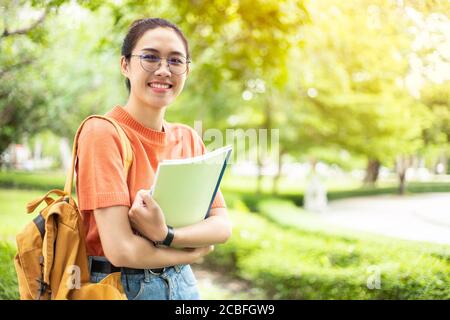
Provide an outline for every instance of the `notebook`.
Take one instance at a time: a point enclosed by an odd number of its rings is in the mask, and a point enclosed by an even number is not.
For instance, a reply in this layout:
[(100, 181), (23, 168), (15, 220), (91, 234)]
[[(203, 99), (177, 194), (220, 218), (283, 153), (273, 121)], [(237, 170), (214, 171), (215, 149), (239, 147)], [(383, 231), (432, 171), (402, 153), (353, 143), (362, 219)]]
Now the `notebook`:
[(204, 154), (203, 155), (185, 159), (165, 160), (159, 163), (153, 185), (151, 189), (152, 195), (163, 211), (165, 216), (166, 224), (176, 228), (198, 223), (207, 217), (213, 201), (217, 192), (228, 161), (232, 150), (232, 146), (226, 146)]

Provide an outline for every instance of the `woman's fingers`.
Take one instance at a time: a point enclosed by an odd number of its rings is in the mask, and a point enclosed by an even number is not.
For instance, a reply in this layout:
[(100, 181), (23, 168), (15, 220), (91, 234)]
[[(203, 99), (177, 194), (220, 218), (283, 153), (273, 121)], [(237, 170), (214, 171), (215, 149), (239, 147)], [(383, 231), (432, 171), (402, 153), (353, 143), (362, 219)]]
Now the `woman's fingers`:
[(143, 191), (145, 190), (139, 190), (136, 194), (134, 201), (132, 205), (131, 209), (135, 208), (142, 207), (143, 199), (142, 200)]
[(129, 209), (135, 208), (139, 208), (153, 206), (157, 203), (156, 202), (151, 196), (149, 192), (149, 190), (142, 189), (137, 192), (137, 193), (131, 208)]
[(151, 195), (150, 190), (139, 190), (137, 194), (137, 199), (139, 196), (139, 200), (145, 204), (143, 205), (149, 208), (159, 208), (159, 206), (156, 201), (155, 201)]
[(214, 246), (212, 245), (204, 247), (197, 248), (199, 249), (200, 258), (201, 257), (202, 257), (210, 253), (214, 250)]
[(194, 263), (203, 263), (204, 261), (204, 256), (205, 256), (210, 253), (214, 250), (214, 246), (212, 245), (209, 246), (197, 248), (198, 249), (198, 253), (197, 251), (198, 256), (194, 261)]
[(156, 203), (150, 194), (148, 190), (146, 190), (146, 192), (141, 195), (143, 200), (147, 206), (147, 207), (151, 207), (155, 205)]

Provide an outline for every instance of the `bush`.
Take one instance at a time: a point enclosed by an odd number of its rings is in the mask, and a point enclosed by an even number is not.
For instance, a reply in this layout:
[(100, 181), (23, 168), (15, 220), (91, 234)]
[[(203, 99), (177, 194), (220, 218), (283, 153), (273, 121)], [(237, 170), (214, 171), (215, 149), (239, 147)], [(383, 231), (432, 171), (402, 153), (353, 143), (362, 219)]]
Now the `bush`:
[(0, 282), (0, 300), (13, 299), (19, 299), (19, 296), (17, 278), (13, 261), (16, 250), (14, 247), (6, 242), (0, 242), (0, 275), (1, 273)]
[[(226, 245), (217, 246), (213, 254), (207, 257), (206, 261), (210, 267), (232, 269), (237, 276), (250, 281), (267, 292), (268, 296), (275, 299), (450, 299), (450, 249), (446, 246), (418, 245), (403, 241), (387, 239), (373, 239), (331, 234), (321, 231), (308, 231), (277, 225), (258, 215), (229, 210), (234, 224), (233, 235)], [(371, 280), (379, 272), (381, 289), (369, 289), (368, 284), (377, 284)]]
[[(236, 198), (237, 197), (243, 200), (247, 207), (253, 211), (257, 211), (259, 201), (266, 199), (281, 199), (291, 201), (297, 206), (303, 207), (304, 197), (303, 193), (283, 193), (275, 195), (265, 192), (257, 194), (251, 191), (239, 190), (223, 188), (222, 190), (227, 199), (227, 201), (229, 196)], [(394, 186), (389, 187), (363, 187), (345, 190), (329, 190), (327, 193), (328, 200), (335, 200), (356, 197), (398, 193), (398, 187)], [(406, 193), (450, 192), (450, 183), (440, 182), (412, 182), (407, 184)]]
[(53, 189), (63, 189), (65, 182), (65, 177), (63, 173), (43, 172), (39, 173), (39, 172), (11, 171), (4, 172), (0, 172), (0, 188), (10, 188), (21, 189), (38, 190), (47, 191)]
[[(0, 188), (8, 188), (25, 189), (47, 191), (51, 189), (60, 189), (64, 188), (65, 180), (65, 173), (61, 172), (37, 172), (15, 171), (4, 171), (0, 173)], [(238, 188), (234, 186), (231, 188), (225, 184), (220, 188), (226, 197), (227, 202), (231, 199), (239, 199), (243, 200), (247, 207), (253, 211), (257, 211), (257, 205), (263, 199), (272, 199), (274, 198), (288, 200), (299, 206), (303, 206), (303, 192), (286, 192), (275, 195), (265, 191), (260, 194), (255, 194), (252, 188)], [(327, 196), (329, 200), (333, 200), (361, 196), (368, 196), (382, 194), (396, 194), (398, 189), (395, 185), (388, 187), (364, 187), (345, 190), (329, 190)], [(412, 193), (435, 192), (450, 192), (450, 183), (440, 182), (412, 182), (407, 184), (407, 192)]]

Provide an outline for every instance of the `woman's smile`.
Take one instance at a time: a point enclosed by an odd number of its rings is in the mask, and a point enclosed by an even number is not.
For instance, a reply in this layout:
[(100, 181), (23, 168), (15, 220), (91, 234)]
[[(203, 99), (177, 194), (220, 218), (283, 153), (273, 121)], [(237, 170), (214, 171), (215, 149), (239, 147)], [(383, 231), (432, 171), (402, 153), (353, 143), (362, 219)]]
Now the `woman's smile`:
[(153, 81), (151, 82), (150, 82), (146, 85), (153, 91), (151, 92), (160, 93), (165, 93), (169, 91), (174, 86), (170, 83), (161, 81)]

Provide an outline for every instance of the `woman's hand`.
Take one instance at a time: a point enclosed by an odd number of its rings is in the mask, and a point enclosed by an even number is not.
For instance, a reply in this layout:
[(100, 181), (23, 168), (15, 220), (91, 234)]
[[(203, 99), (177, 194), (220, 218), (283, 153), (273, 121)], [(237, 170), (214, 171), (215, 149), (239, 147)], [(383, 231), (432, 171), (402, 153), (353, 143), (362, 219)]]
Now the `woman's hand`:
[(192, 261), (189, 263), (202, 263), (204, 259), (203, 257), (210, 253), (214, 250), (214, 245), (209, 245), (209, 246), (194, 248), (184, 248), (183, 250), (191, 253), (192, 255)]
[(129, 218), (132, 228), (134, 229), (152, 241), (163, 241), (168, 233), (168, 230), (162, 210), (150, 194), (150, 190), (139, 190), (131, 207), (128, 213)]

